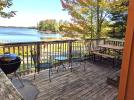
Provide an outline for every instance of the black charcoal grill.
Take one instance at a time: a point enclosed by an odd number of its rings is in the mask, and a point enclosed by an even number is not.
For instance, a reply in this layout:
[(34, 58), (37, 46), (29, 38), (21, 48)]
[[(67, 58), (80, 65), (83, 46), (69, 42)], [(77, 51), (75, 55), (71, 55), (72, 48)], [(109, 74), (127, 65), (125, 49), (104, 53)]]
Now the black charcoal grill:
[(0, 67), (3, 71), (5, 74), (10, 74), (14, 72), (16, 72), (16, 71), (19, 67), (21, 63), (21, 60), (19, 56), (18, 58), (18, 56), (14, 54), (8, 54), (10, 53), (6, 54), (0, 55)]

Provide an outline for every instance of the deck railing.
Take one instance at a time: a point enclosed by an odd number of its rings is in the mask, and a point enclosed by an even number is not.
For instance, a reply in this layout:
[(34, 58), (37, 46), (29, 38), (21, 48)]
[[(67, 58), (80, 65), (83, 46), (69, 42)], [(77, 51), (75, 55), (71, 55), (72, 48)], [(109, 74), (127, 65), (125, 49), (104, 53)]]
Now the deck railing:
[(60, 56), (66, 56), (70, 62), (72, 58), (75, 57), (83, 55), (89, 55), (91, 49), (97, 48), (97, 45), (98, 43), (101, 44), (105, 43), (105, 38), (100, 38), (102, 39), (95, 39), (77, 40), (65, 40), (49, 41), (31, 42), (7, 43), (1, 43), (0, 46), (0, 54), (8, 53), (12, 53), (18, 55), (21, 59), (21, 65), (19, 69), (18, 68), (18, 72), (25, 74), (26, 74), (30, 73), (34, 71), (34, 64), (31, 55), (31, 51), (36, 50), (37, 54), (39, 58), (39, 62), (51, 62), (56, 65), (58, 64), (58, 61), (55, 60), (55, 57)]
[(126, 42), (122, 39), (106, 39), (105, 44), (113, 45), (118, 46), (124, 46), (124, 42)]

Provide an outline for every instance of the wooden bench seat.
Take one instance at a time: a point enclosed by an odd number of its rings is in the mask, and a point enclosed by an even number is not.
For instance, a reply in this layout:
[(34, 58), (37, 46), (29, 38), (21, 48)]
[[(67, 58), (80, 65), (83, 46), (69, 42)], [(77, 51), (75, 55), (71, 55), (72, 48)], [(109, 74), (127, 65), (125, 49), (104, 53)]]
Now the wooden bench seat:
[(104, 58), (109, 58), (114, 59), (116, 57), (111, 55), (101, 53), (97, 51), (93, 51), (95, 52), (91, 52), (95, 55), (96, 55), (100, 56)]
[(92, 55), (92, 60), (95, 61), (96, 60), (96, 56), (99, 56), (100, 60), (102, 60), (102, 58), (109, 58), (113, 61), (112, 62), (113, 67), (117, 67), (120, 66), (119, 61), (118, 63), (117, 57), (107, 54), (104, 54), (97, 51), (92, 52), (93, 56)]

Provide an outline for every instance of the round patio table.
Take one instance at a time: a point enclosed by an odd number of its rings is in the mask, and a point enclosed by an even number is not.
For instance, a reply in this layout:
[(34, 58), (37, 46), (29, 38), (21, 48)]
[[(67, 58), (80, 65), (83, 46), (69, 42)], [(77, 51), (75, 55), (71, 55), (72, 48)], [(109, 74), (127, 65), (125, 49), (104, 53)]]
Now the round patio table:
[(64, 62), (68, 61), (68, 57), (62, 56), (57, 56), (56, 58), (55, 56), (55, 60), (57, 60), (63, 67), (64, 68), (66, 69), (65, 65), (64, 67)]

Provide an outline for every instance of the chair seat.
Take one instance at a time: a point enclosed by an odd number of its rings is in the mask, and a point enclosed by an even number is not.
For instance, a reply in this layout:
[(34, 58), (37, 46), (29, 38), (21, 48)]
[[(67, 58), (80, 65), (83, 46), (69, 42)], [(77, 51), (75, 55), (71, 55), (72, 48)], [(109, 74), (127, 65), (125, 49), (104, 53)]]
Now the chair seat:
[(85, 60), (84, 58), (72, 58), (72, 62), (81, 62)]
[(50, 63), (40, 63), (39, 66), (40, 69), (47, 69), (52, 68), (52, 64)]

